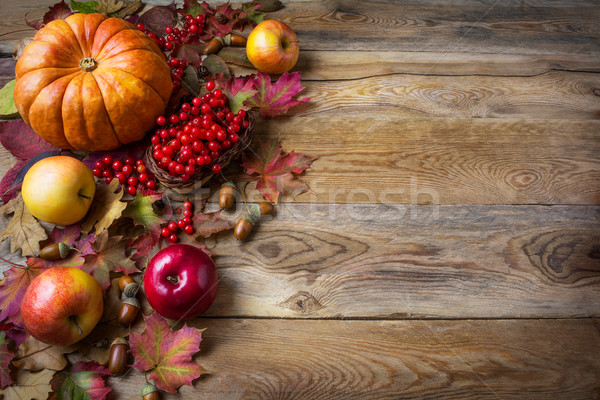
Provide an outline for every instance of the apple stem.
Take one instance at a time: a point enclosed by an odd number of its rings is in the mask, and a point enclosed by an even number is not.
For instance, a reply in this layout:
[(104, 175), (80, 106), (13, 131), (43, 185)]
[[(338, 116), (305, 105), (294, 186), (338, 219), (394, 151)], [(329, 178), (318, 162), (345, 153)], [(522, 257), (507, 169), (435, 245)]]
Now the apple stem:
[(83, 333), (83, 332), (79, 324), (78, 323), (75, 315), (69, 317), (76, 326), (78, 330), (79, 335), (82, 335)]
[(168, 276), (166, 279), (170, 282), (174, 284), (178, 283), (179, 281), (177, 277), (173, 276)]
[(3, 258), (4, 257), (0, 257), (0, 261), (1, 260), (13, 266), (23, 269), (27, 269), (30, 267), (26, 266), (12, 262)]

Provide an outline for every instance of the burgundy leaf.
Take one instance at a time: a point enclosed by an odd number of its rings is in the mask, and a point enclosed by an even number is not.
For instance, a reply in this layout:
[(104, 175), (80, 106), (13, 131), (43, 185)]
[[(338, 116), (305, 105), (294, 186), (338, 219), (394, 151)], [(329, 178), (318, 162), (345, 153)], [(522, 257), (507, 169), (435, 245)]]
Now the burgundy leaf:
[(23, 160), (29, 159), (44, 151), (59, 151), (60, 149), (47, 142), (42, 139), (21, 119), (10, 121), (0, 123), (0, 144), (16, 157)]
[(165, 35), (165, 28), (168, 26), (175, 26), (178, 19), (178, 15), (175, 3), (174, 2), (166, 6), (156, 6), (151, 8), (145, 12), (137, 19), (136, 23), (142, 23), (149, 30), (160, 36)]
[(27, 163), (27, 161), (23, 160), (18, 160), (15, 164), (4, 176), (0, 182), (0, 192), (2, 201), (6, 203), (17, 196), (17, 192), (20, 188), (20, 184), (15, 184), (15, 179), (18, 174)]

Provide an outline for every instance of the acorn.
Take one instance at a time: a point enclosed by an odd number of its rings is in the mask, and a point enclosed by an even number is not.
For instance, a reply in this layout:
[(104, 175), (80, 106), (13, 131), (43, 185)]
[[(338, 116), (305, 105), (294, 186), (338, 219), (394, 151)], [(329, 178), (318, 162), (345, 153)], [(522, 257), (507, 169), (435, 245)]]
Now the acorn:
[(146, 383), (143, 388), (141, 393), (142, 397), (143, 400), (159, 400), (160, 398), (160, 392), (159, 392), (157, 387), (154, 385), (150, 383)]
[(129, 326), (135, 319), (140, 309), (140, 304), (136, 297), (126, 297), (123, 301), (118, 313), (117, 320), (121, 325), (125, 326)]
[(60, 242), (56, 243), (43, 247), (40, 251), (39, 257), (45, 260), (53, 261), (62, 259), (66, 258), (72, 248), (64, 243)]
[(231, 35), (230, 33), (229, 45), (235, 47), (245, 47), (247, 43), (247, 38), (244, 36), (232, 33)]
[(272, 215), (274, 211), (274, 208), (273, 203), (266, 201), (262, 201), (264, 202), (259, 202), (258, 204), (260, 211), (261, 216), (266, 215)]
[(115, 339), (112, 343), (110, 348), (109, 359), (108, 364), (110, 373), (114, 375), (120, 375), (124, 373), (127, 366), (128, 349), (129, 347), (128, 342), (122, 337), (120, 337)]
[(204, 48), (204, 54), (208, 55), (216, 53), (220, 50), (221, 50), (223, 46), (223, 41), (219, 38), (216, 37), (214, 38), (208, 42)]
[(119, 287), (121, 291), (124, 291), (126, 286), (129, 284), (134, 283), (135, 283), (135, 281), (131, 276), (125, 275), (119, 279)]
[(235, 202), (235, 194), (236, 188), (234, 184), (230, 182), (225, 182), (221, 187), (219, 191), (219, 205), (221, 209), (228, 209), (232, 207)]
[(237, 223), (234, 230), (234, 237), (239, 240), (245, 240), (248, 236), (252, 230), (254, 225), (261, 215), (260, 208), (257, 204), (253, 204), (250, 208), (248, 213), (244, 214)]

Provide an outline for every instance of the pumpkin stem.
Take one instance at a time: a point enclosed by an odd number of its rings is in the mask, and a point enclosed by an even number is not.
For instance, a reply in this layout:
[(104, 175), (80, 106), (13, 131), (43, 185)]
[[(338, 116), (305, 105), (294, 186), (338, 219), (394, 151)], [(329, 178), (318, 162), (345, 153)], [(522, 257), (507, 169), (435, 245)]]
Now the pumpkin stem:
[(95, 59), (91, 57), (84, 57), (86, 58), (82, 58), (79, 64), (81, 69), (84, 71), (89, 72), (93, 70), (97, 67), (97, 63)]

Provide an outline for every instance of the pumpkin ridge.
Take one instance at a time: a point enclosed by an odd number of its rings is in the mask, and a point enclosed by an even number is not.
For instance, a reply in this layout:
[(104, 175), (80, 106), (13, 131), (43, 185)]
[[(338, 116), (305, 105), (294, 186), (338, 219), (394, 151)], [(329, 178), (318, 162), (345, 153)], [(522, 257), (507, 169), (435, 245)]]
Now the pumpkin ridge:
[[(39, 91), (38, 91), (29, 103), (29, 106), (27, 110), (27, 121), (31, 121), (31, 118), (30, 114), (32, 107), (41, 93), (45, 87), (47, 87), (51, 85), (58, 80), (63, 78), (66, 77), (71, 76), (71, 79), (73, 79), (77, 73), (82, 72), (81, 71), (74, 71), (70, 74), (62, 75), (57, 77), (53, 80), (49, 82)], [(24, 78), (29, 74), (40, 70), (31, 70), (33, 71), (29, 71), (24, 75), (19, 79), (22, 79)], [(42, 69), (54, 68), (56, 67), (46, 67), (48, 68), (44, 68)], [(69, 67), (64, 67), (67, 68)]]
[[(112, 41), (113, 37), (117, 35), (119, 33), (127, 29), (132, 29), (126, 25), (122, 25), (120, 30), (113, 32), (111, 36), (96, 53), (97, 54), (90, 54), (90, 57), (94, 58), (98, 63), (103, 59), (98, 59), (98, 57), (103, 51), (106, 46)], [(110, 21), (110, 18), (106, 18), (103, 22), (99, 24), (95, 32), (94, 33), (94, 37), (91, 43), (93, 44), (90, 47), (90, 53), (94, 46), (95, 42), (97, 33), (101, 30), (102, 25), (106, 23), (112, 23), (106, 21)]]
[(133, 77), (144, 85), (150, 88), (159, 98), (163, 99), (159, 92), (145, 81), (141, 79), (135, 75), (125, 70), (121, 69), (108, 67), (105, 67), (101, 70), (105, 71), (109, 71), (112, 70), (119, 71)]
[[(155, 88), (154, 86), (150, 85), (148, 81), (139, 77), (132, 73), (127, 70), (115, 67), (107, 66), (103, 65), (103, 69), (108, 70), (112, 69), (124, 72), (134, 77), (142, 82), (152, 89), (163, 101), (166, 107), (167, 106), (171, 96), (171, 93), (167, 94), (166, 98), (161, 95), (160, 91)], [(135, 51), (139, 50), (143, 51), (147, 51), (155, 56), (159, 57), (162, 56), (157, 54), (150, 49), (142, 48), (139, 49), (131, 49), (125, 52), (119, 54), (115, 54), (115, 55), (109, 58), (103, 60), (102, 59), (103, 63), (110, 62), (111, 59), (118, 57), (131, 51)], [(97, 65), (100, 66), (100, 64)]]
[(84, 49), (81, 44), (81, 43), (77, 37), (77, 36), (71, 27), (69, 23), (65, 20), (64, 19), (65, 24), (69, 29), (70, 33), (75, 39), (76, 42), (79, 46), (79, 50), (81, 54), (82, 57), (85, 57), (84, 50)]
[[(94, 71), (98, 72), (98, 68), (97, 68), (93, 71), (88, 73), (92, 75), (92, 76), (97, 87), (98, 87), (98, 91), (102, 99), (103, 104), (107, 104), (106, 103), (103, 91), (102, 92), (101, 87), (98, 82), (97, 77)], [(107, 109), (107, 118), (114, 136), (119, 143), (121, 143), (116, 133), (113, 120), (112, 121), (111, 116)]]

